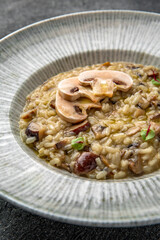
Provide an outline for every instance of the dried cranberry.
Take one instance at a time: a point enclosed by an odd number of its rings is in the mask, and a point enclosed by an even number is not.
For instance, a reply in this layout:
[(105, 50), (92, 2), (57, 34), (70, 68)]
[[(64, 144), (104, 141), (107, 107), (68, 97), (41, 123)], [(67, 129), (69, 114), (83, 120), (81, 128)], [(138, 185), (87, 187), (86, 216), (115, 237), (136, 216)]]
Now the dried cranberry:
[(87, 173), (96, 168), (97, 165), (95, 159), (99, 156), (91, 152), (83, 152), (77, 160), (76, 164), (75, 165), (75, 172), (81, 174)]

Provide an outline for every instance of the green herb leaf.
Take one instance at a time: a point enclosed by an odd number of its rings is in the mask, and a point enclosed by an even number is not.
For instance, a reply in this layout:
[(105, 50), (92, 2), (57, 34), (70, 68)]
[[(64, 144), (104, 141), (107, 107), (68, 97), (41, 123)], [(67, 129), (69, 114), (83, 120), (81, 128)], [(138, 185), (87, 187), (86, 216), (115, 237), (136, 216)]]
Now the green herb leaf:
[[(150, 130), (149, 132), (148, 135), (147, 135), (147, 129), (143, 129), (143, 130), (141, 130), (141, 136), (143, 140), (146, 141), (149, 140), (155, 137), (155, 133), (154, 130), (150, 129)], [(146, 136), (147, 135), (147, 136)]]
[(152, 78), (152, 82), (151, 80), (152, 84), (159, 86), (160, 86), (160, 79), (155, 79), (157, 80), (153, 79)]
[(85, 146), (84, 139), (83, 137), (78, 137), (80, 138), (73, 139), (71, 143), (72, 148), (76, 149), (77, 150), (82, 150), (84, 147)]

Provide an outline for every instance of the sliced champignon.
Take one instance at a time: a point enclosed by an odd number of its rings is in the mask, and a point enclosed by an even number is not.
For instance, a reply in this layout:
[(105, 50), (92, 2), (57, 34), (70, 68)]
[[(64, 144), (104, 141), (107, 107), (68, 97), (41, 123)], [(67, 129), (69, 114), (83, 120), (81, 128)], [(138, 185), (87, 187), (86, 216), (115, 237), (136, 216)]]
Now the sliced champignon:
[(132, 160), (129, 161), (129, 165), (128, 165), (130, 170), (135, 174), (138, 175), (142, 173), (143, 172), (142, 163), (139, 157), (136, 161), (132, 161)]
[[(107, 70), (89, 70), (91, 71), (86, 71), (81, 73), (79, 76), (79, 80), (82, 85), (86, 86), (90, 85), (92, 88), (95, 95), (98, 94), (98, 96), (104, 95), (105, 96), (112, 97), (114, 89), (116, 88), (119, 90), (126, 92), (132, 87), (133, 81), (131, 77), (127, 74), (119, 71)], [(98, 86), (98, 91), (97, 89)]]
[(140, 131), (140, 127), (133, 127), (129, 129), (128, 129), (126, 133), (126, 135), (131, 136), (135, 134)]
[(37, 113), (37, 109), (35, 108), (30, 110), (29, 110), (22, 114), (21, 113), (21, 118), (24, 119), (32, 119), (36, 114)]
[(74, 170), (76, 174), (85, 174), (89, 172), (97, 167), (97, 164), (95, 160), (95, 159), (99, 156), (91, 152), (83, 152), (77, 160), (74, 167)]
[(101, 108), (101, 104), (97, 103), (94, 103), (90, 100), (86, 98), (87, 99), (83, 99), (83, 98), (76, 101), (72, 102), (66, 100), (61, 97), (58, 91), (57, 90), (55, 106), (57, 114), (64, 120), (71, 123), (78, 123), (83, 121), (87, 118), (87, 114), (86, 110), (92, 108)]
[(93, 92), (92, 90), (81, 85), (80, 85), (79, 81), (77, 77), (73, 77), (71, 78), (65, 79), (59, 83), (58, 87), (59, 93), (63, 99), (70, 101), (74, 101), (81, 97), (85, 97), (90, 99), (94, 102), (98, 102), (102, 99), (101, 98), (94, 96)]
[(45, 128), (41, 125), (37, 123), (31, 122), (26, 129), (25, 134), (26, 132), (27, 137), (36, 137), (36, 141), (37, 141), (41, 140), (44, 136), (45, 132)]
[(67, 129), (66, 132), (67, 133), (73, 133), (73, 135), (76, 135), (80, 133), (78, 132), (83, 132), (88, 130), (90, 128), (90, 124), (86, 119), (85, 121), (79, 124), (74, 125)]
[(107, 127), (97, 124), (93, 126), (91, 127), (93, 128), (91, 128), (95, 136), (95, 139), (101, 139), (105, 137), (105, 131), (103, 130)]

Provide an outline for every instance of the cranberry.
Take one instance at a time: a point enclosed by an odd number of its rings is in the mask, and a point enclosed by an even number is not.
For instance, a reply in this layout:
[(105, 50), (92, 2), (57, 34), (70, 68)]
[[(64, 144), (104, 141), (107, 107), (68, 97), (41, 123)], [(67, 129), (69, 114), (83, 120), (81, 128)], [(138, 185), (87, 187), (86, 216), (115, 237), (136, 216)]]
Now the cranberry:
[(83, 152), (77, 160), (76, 164), (75, 165), (75, 172), (81, 174), (87, 173), (96, 168), (97, 165), (95, 159), (99, 156), (91, 152)]

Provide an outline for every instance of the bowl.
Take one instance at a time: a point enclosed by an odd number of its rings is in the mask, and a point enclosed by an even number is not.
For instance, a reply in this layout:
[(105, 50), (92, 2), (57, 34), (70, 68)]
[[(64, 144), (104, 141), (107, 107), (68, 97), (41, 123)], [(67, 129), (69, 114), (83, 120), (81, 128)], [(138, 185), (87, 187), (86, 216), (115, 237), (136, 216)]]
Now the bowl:
[(112, 227), (125, 226), (133, 226), (160, 223), (160, 195), (159, 191), (160, 183), (160, 171), (137, 178), (131, 178), (120, 180), (98, 181), (77, 177), (60, 169), (52, 168), (36, 156), (37, 155), (20, 140), (18, 124), (19, 116), (24, 106), (27, 94), (33, 90), (39, 85), (52, 76), (79, 66), (91, 65), (97, 63), (109, 61), (123, 61), (140, 63), (160, 67), (160, 49), (159, 45), (160, 33), (160, 15), (155, 13), (140, 12), (132, 11), (92, 11), (66, 15), (49, 19), (30, 25), (15, 32), (0, 40), (0, 103), (1, 116), (0, 119), (0, 197), (26, 210), (39, 215), (56, 220), (76, 224), (94, 226)]

